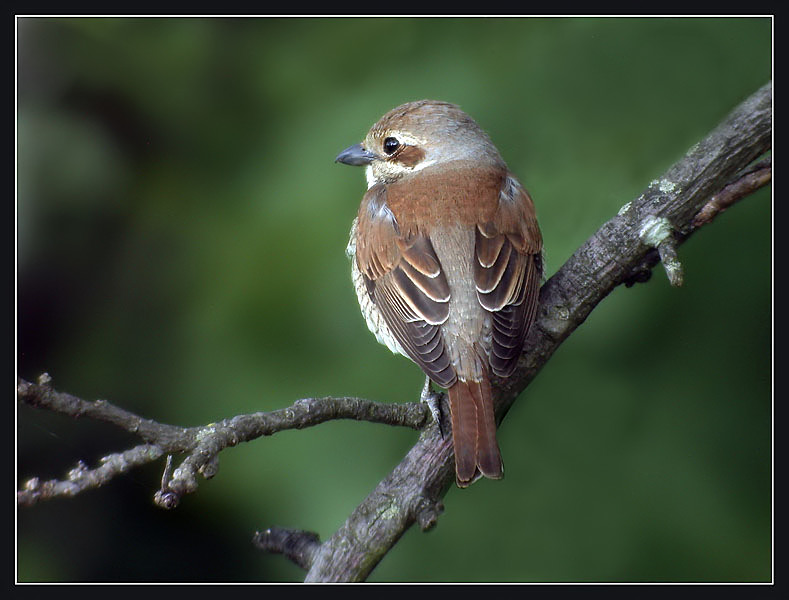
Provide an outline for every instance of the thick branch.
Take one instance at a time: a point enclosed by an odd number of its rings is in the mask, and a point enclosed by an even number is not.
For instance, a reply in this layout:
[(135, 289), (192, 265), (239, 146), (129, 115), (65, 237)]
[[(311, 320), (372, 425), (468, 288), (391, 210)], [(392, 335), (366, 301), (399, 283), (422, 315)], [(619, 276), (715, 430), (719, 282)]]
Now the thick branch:
[[(738, 173), (771, 147), (772, 86), (770, 82), (735, 109), (720, 125), (634, 200), (626, 205), (585, 243), (541, 289), (539, 314), (527, 340), (525, 352), (513, 377), (497, 383), (497, 414), (500, 419), (559, 346), (587, 317), (597, 304), (618, 285), (646, 279), (659, 258), (657, 247), (665, 243), (667, 251), (682, 243), (694, 230), (693, 219), (713, 195), (737, 177)], [(422, 433), (417, 443), (392, 473), (377, 486), (333, 536), (319, 548), (305, 581), (362, 581), (414, 521), (429, 527), (440, 509), (440, 500), (451, 485), (453, 464), (451, 442), (431, 428)]]

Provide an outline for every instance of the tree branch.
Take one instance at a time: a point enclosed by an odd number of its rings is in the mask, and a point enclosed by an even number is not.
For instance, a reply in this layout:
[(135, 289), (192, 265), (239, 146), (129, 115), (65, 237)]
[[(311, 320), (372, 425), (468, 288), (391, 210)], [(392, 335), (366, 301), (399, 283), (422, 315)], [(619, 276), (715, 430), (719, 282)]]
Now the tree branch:
[(40, 501), (57, 497), (70, 497), (88, 489), (96, 488), (106, 483), (116, 476), (126, 472), (132, 468), (151, 462), (162, 456), (163, 452), (159, 447), (148, 444), (143, 444), (121, 453), (110, 454), (100, 459), (101, 466), (91, 470), (81, 459), (74, 468), (69, 471), (66, 480), (51, 480), (43, 482), (37, 477), (33, 477), (26, 482), (22, 490), (17, 491), (17, 503), (21, 506), (30, 506)]
[(218, 454), (225, 448), (290, 429), (301, 429), (336, 419), (351, 419), (421, 429), (431, 422), (429, 408), (422, 403), (386, 404), (353, 397), (302, 398), (289, 407), (266, 413), (261, 412), (239, 416), (200, 427), (177, 427), (145, 419), (103, 400), (89, 402), (72, 395), (54, 390), (48, 375), (43, 374), (36, 385), (19, 378), (17, 385), (17, 396), (20, 401), (34, 407), (44, 408), (76, 418), (87, 417), (111, 423), (141, 437), (146, 444), (119, 454), (111, 454), (100, 459), (101, 466), (91, 471), (81, 460), (64, 481), (54, 480), (43, 482), (34, 476), (16, 493), (19, 506), (28, 506), (44, 500), (61, 496), (70, 496), (99, 486), (132, 467), (155, 461), (165, 454), (185, 454), (186, 458), (163, 483), (154, 500), (164, 508), (174, 508), (182, 495), (197, 490), (198, 473), (207, 478), (214, 477), (218, 468)]
[(263, 551), (283, 554), (300, 567), (306, 570), (310, 568), (317, 550), (320, 546), (319, 537), (313, 532), (272, 527), (262, 532), (257, 532), (253, 538), (253, 544)]
[[(453, 481), (452, 437), (442, 435), (438, 427), (431, 427), (430, 409), (425, 403), (381, 404), (357, 398), (301, 399), (283, 410), (239, 416), (202, 427), (184, 428), (156, 423), (102, 401), (90, 402), (53, 390), (47, 377), (34, 384), (19, 379), (16, 392), (21, 402), (77, 417), (86, 416), (114, 424), (141, 437), (146, 443), (125, 452), (105, 457), (93, 471), (80, 462), (65, 481), (41, 482), (33, 477), (17, 494), (19, 505), (29, 505), (46, 498), (71, 495), (102, 484), (132, 467), (170, 454), (187, 454), (180, 466), (173, 470), (169, 456), (157, 502), (165, 508), (176, 505), (180, 496), (197, 488), (197, 472), (208, 478), (216, 473), (219, 452), (224, 448), (287, 429), (307, 427), (340, 417), (409, 427), (422, 431), (417, 441), (399, 465), (362, 502), (333, 536), (321, 544), (314, 533), (273, 528), (255, 535), (254, 542), (259, 548), (282, 553), (307, 570), (306, 581), (363, 581), (408, 528), (416, 522), (424, 531), (432, 527), (443, 510), (442, 499)], [(771, 181), (771, 164), (765, 161), (748, 169), (749, 164), (770, 149), (772, 133), (772, 84), (768, 83), (734, 110), (714, 131), (688, 151), (686, 155), (587, 240), (554, 276), (541, 287), (538, 317), (530, 332), (516, 372), (509, 380), (494, 380), (497, 418), (500, 422), (514, 402), (565, 339), (585, 320), (596, 305), (620, 284), (630, 285), (650, 279), (652, 269), (661, 259), (671, 285), (682, 285), (683, 276), (676, 249), (695, 231), (738, 200)], [(442, 397), (444, 415), (448, 410)]]

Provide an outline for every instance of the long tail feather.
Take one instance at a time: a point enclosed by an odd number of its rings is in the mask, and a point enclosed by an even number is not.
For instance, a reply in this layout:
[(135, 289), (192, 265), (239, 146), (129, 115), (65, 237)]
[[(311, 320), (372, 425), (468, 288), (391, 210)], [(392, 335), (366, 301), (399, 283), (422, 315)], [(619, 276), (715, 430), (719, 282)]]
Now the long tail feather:
[(499, 449), (496, 439), (496, 429), (490, 384), (486, 379), (481, 382), (466, 382), (458, 380), (448, 391), (452, 421), (457, 483), (459, 487), (466, 487), (482, 476), (495, 479), (502, 478), (503, 468)]

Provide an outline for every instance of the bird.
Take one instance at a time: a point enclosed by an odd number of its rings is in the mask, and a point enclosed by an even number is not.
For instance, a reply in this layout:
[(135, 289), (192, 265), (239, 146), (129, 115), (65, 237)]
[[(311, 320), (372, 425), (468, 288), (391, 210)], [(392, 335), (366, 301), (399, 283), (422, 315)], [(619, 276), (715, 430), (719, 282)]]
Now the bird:
[(404, 103), (386, 113), (370, 128), (363, 141), (340, 151), (334, 162), (365, 167), (367, 187), (351, 229), (347, 248), (355, 291), (366, 324), (379, 342), (416, 363), (427, 376), (426, 390), (431, 381), (448, 392), (457, 485), (463, 489), (481, 477), (500, 479), (503, 475), (503, 464), (497, 439), (491, 376), (506, 378), (513, 374), (537, 310), (539, 288), (543, 273), (542, 237), (531, 196), (509, 169), (487, 133), (455, 104), (432, 99)]

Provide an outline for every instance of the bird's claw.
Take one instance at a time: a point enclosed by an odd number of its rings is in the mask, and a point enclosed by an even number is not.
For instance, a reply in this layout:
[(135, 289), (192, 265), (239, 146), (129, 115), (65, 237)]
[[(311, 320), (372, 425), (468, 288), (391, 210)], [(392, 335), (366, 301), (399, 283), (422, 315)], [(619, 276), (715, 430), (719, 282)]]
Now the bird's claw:
[(420, 401), (427, 404), (430, 410), (432, 416), (438, 427), (442, 440), (444, 437), (444, 433), (442, 425), (441, 412), (440, 406), (442, 395), (432, 390), (430, 377), (426, 377), (426, 380), (420, 396)]

